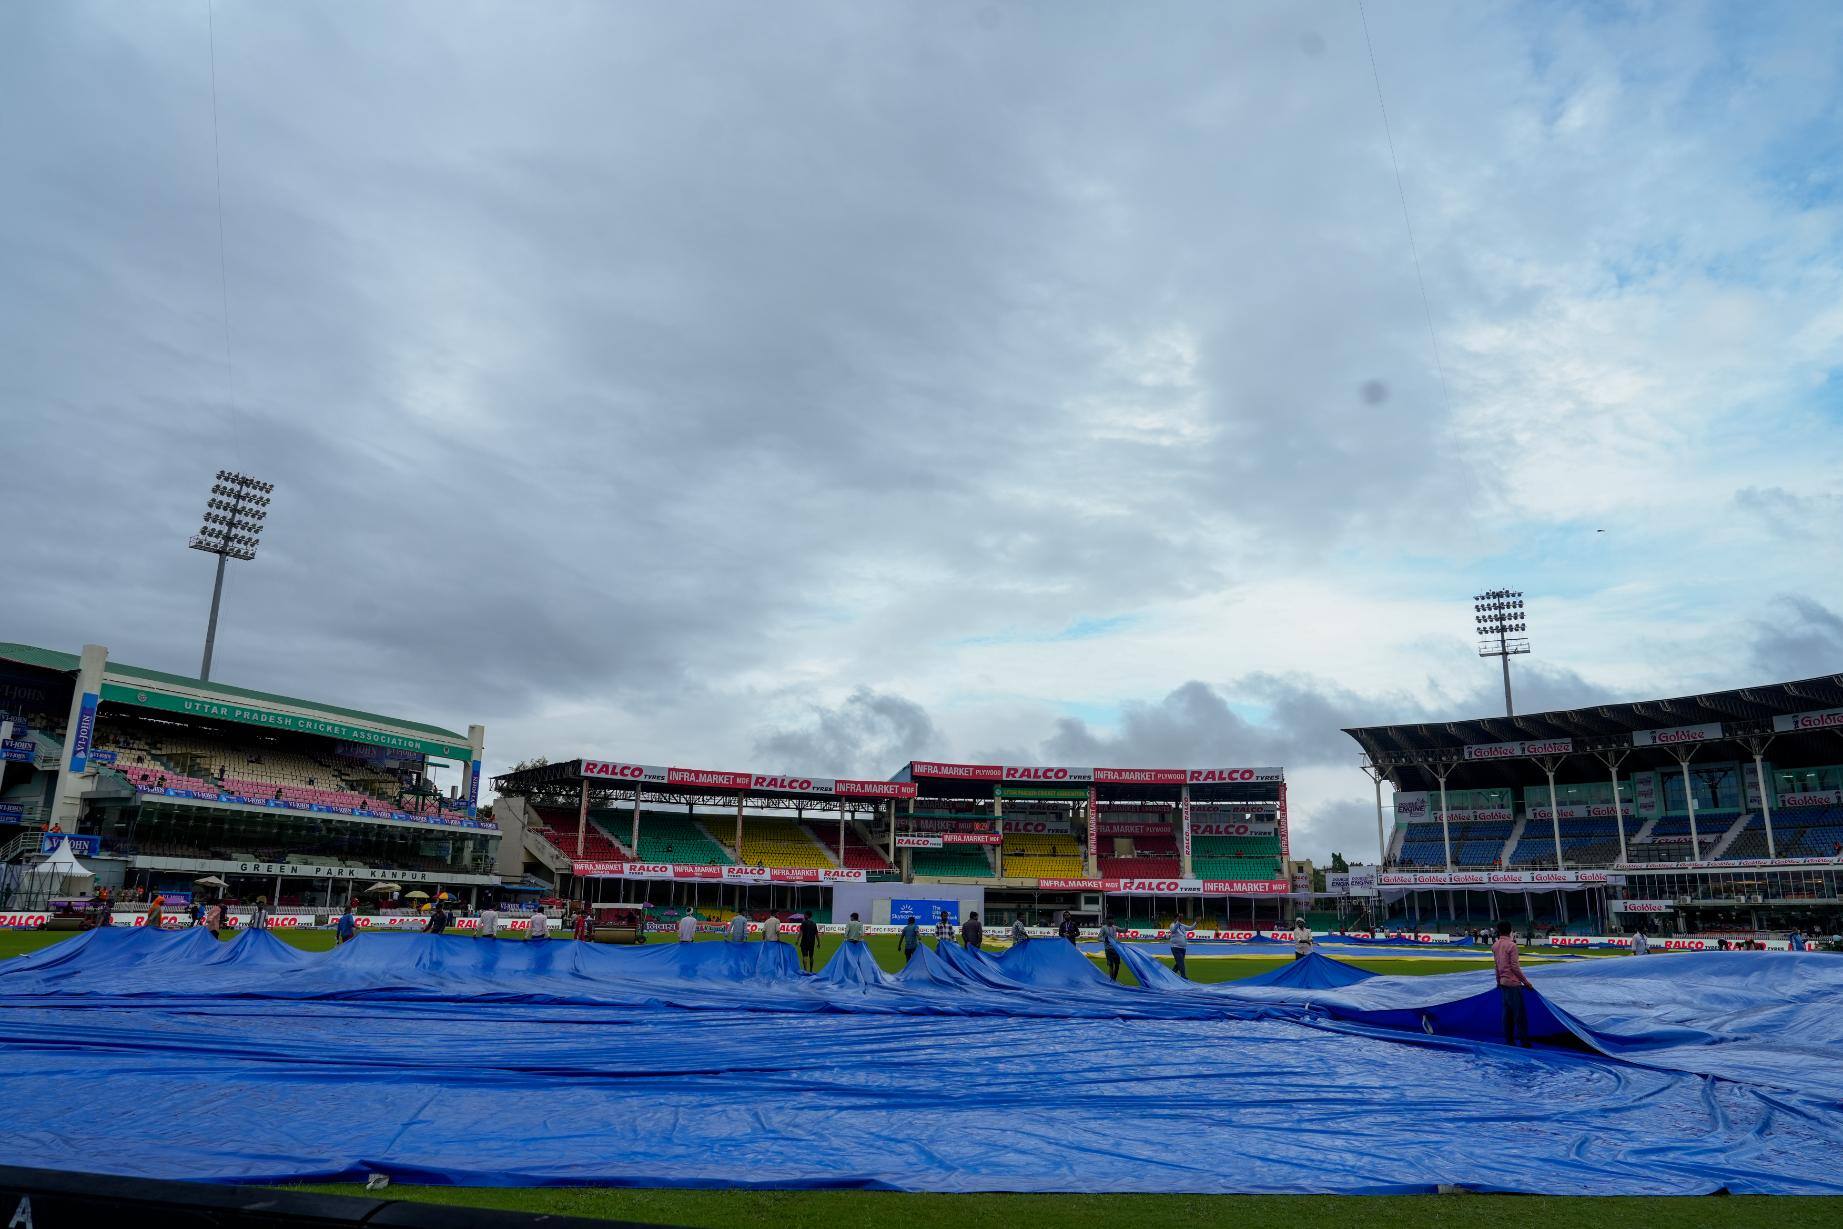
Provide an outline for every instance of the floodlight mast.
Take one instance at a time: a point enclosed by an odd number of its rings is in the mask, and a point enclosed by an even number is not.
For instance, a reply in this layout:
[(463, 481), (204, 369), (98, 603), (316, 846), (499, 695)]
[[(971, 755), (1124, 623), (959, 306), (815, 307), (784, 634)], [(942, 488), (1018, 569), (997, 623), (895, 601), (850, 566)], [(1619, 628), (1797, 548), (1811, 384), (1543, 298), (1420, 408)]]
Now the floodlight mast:
[(1527, 630), (1522, 591), (1499, 589), (1476, 595), (1474, 600), (1476, 629), (1481, 641), (1478, 652), (1481, 657), (1499, 656), (1502, 666), (1506, 717), (1514, 716), (1511, 681), (1508, 660), (1511, 655), (1530, 653), (1529, 639), (1517, 634)]
[(220, 470), (216, 475), (199, 533), (190, 538), (189, 548), (217, 556), (216, 572), (200, 673), (201, 682), (209, 680), (226, 565), (230, 558), (251, 562), (256, 555), (274, 485), (240, 473)]

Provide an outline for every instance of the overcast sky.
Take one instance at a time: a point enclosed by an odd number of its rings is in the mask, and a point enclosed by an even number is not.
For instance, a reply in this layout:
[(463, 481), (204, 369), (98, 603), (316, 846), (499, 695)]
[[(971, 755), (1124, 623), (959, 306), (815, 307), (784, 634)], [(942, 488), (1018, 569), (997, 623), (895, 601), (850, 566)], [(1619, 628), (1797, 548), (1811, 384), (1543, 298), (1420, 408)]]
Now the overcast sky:
[[(130, 663), (195, 673), (213, 560), (184, 548), (216, 468), (243, 469), (277, 484), (261, 558), (231, 567), (215, 678), (489, 733), (489, 771), (534, 754), (830, 775), (885, 775), (910, 757), (1079, 764), (1286, 764), (1300, 852), (1374, 851), (1373, 801), (1341, 725), (1496, 711), (1496, 665), (1474, 655), (1470, 595), (1496, 585), (1527, 590), (1534, 655), (1517, 661), (1523, 709), (1678, 692), (1843, 669), (1843, 433), (1843, 5), (1369, 5), (1375, 57), (1404, 185), (1398, 189), (1356, 4), (330, 3), (218, 0), (215, 22), (226, 280), (222, 287), (205, 6), (18, 2), (0, 6), (0, 476), (9, 513), (0, 637), (71, 650), (94, 640)], [(1405, 195), (1426, 284), (1424, 307), (1402, 214)]]

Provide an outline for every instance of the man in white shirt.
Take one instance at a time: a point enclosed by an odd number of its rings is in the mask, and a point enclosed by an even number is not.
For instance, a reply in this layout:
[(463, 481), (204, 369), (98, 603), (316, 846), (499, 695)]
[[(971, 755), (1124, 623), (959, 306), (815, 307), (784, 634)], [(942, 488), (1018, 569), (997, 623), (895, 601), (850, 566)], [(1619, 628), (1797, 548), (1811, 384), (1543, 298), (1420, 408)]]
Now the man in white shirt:
[(748, 921), (745, 915), (738, 913), (732, 919), (728, 926), (727, 939), (732, 942), (743, 943), (748, 942)]
[(476, 939), (482, 937), (491, 939), (496, 937), (496, 929), (498, 916), (495, 908), (490, 902), (480, 909), (478, 919), (478, 928), (475, 935)]
[(1169, 931), (1169, 943), (1173, 960), (1174, 970), (1179, 977), (1187, 979), (1186, 961), (1188, 944), (1191, 934), (1191, 929), (1181, 918), (1173, 921)]
[(687, 910), (677, 921), (677, 937), (679, 943), (689, 943), (695, 940), (697, 925), (697, 917)]
[(764, 923), (764, 941), (771, 942), (779, 942), (782, 924), (778, 916), (771, 913)]
[(1640, 956), (1648, 955), (1648, 936), (1645, 931), (1641, 930), (1634, 933), (1632, 939), (1632, 954)]
[(1313, 951), (1313, 934), (1303, 917), (1298, 917), (1295, 922), (1293, 930), (1293, 936), (1295, 944), (1294, 961), (1302, 960)]
[(541, 908), (532, 912), (527, 936), (529, 940), (544, 940), (548, 939), (549, 921), (547, 914)]

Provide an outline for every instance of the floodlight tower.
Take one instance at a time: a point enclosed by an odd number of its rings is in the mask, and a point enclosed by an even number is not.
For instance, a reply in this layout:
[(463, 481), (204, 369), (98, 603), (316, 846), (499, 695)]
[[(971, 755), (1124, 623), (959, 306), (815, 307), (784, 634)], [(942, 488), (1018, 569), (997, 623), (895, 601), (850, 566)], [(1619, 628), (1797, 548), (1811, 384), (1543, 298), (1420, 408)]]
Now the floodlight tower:
[(240, 473), (220, 470), (216, 475), (200, 532), (189, 540), (189, 548), (216, 555), (218, 560), (200, 674), (201, 681), (209, 679), (226, 563), (231, 558), (249, 562), (255, 558), (273, 485)]
[(1497, 656), (1501, 659), (1507, 718), (1514, 715), (1508, 656), (1530, 653), (1528, 638), (1512, 634), (1526, 631), (1523, 596), (1522, 591), (1494, 590), (1474, 596), (1475, 622), (1481, 641), (1478, 652), (1481, 657)]

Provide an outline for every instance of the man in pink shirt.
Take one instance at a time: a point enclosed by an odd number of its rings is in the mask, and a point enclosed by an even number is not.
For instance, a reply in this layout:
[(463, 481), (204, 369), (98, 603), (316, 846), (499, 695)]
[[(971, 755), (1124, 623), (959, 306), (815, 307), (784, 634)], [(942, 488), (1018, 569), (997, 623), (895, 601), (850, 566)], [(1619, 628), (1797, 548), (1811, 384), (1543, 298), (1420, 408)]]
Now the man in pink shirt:
[(1533, 987), (1521, 969), (1518, 950), (1509, 920), (1501, 920), (1497, 926), (1497, 937), (1492, 948), (1496, 979), (1502, 1004), (1502, 1018), (1506, 1044), (1531, 1047), (1524, 991)]

